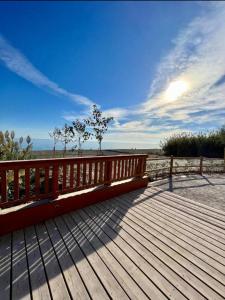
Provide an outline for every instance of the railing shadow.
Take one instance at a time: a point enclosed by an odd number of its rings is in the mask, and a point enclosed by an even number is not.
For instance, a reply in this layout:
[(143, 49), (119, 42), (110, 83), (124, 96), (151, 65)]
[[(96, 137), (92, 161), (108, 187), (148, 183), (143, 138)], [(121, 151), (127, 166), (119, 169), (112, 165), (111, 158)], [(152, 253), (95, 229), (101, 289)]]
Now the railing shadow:
[[(123, 218), (130, 207), (146, 200), (144, 199), (136, 200), (146, 190), (143, 188), (130, 193), (127, 208), (122, 210), (117, 207), (116, 202), (108, 200), (68, 214), (52, 219), (40, 224), (15, 232), (11, 236), (11, 241), (1, 245), (2, 256), (0, 252), (0, 265), (1, 269), (0, 278), (1, 286), (3, 291), (4, 299), (16, 298), (19, 299), (27, 296), (32, 298), (34, 293), (41, 290), (45, 293), (45, 299), (54, 298), (54, 294), (62, 295), (64, 293), (69, 297), (75, 297), (78, 292), (75, 287), (79, 285), (79, 291), (93, 288), (92, 280), (99, 284), (99, 288), (103, 288), (101, 282), (97, 278), (93, 269), (98, 269), (99, 265), (105, 266), (107, 258), (101, 254), (101, 248), (105, 248), (111, 261), (118, 261), (114, 254), (110, 252), (107, 245), (117, 238), (121, 230), (120, 223)], [(116, 245), (117, 251), (123, 252), (122, 248)], [(89, 278), (85, 278), (84, 264)], [(52, 284), (56, 277), (58, 284)], [(121, 196), (116, 199), (122, 199), (126, 196)], [(5, 237), (1, 237), (0, 241), (4, 241)], [(21, 267), (20, 261), (23, 261), (23, 267)], [(145, 195), (147, 199), (151, 197)], [(7, 257), (4, 253), (8, 253)]]
[[(186, 178), (175, 177), (171, 177), (161, 180), (158, 182), (153, 183), (153, 186), (155, 186), (171, 192), (173, 192), (176, 190), (199, 188), (203, 187), (212, 186), (210, 187), (219, 186), (225, 186), (225, 183), (221, 183), (217, 182), (216, 181), (221, 178), (218, 177), (218, 178), (214, 176), (214, 182), (204, 175), (186, 175)], [(187, 184), (187, 183), (192, 183), (188, 185)]]

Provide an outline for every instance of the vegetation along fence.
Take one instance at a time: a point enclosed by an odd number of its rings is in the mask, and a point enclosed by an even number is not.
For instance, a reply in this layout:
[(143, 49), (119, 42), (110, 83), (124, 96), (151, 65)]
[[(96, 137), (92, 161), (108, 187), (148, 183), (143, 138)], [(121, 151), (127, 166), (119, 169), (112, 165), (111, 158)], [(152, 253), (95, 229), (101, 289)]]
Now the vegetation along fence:
[(177, 157), (169, 156), (171, 157), (157, 158), (147, 158), (146, 173), (151, 181), (155, 180), (159, 178), (164, 178), (170, 176), (174, 174), (193, 174), (214, 173), (221, 173), (225, 172), (225, 160), (220, 158), (216, 158), (196, 157)]
[(67, 158), (11, 161), (4, 161), (0, 162), (0, 207), (3, 208), (19, 204), (42, 199), (56, 199), (58, 195), (68, 193), (93, 187), (100, 185), (109, 185), (113, 182), (135, 177), (142, 177), (145, 171), (147, 155), (119, 155), (115, 156), (105, 156), (85, 157)]

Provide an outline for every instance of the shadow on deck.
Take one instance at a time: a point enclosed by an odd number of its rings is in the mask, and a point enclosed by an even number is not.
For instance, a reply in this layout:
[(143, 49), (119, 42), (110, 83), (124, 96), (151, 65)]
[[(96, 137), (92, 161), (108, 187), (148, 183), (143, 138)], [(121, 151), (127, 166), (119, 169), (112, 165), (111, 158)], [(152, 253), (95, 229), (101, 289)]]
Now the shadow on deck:
[(0, 242), (0, 299), (81, 299), (105, 299), (109, 298), (118, 299), (187, 299), (223, 299), (225, 295), (225, 213), (164, 191), (154, 187), (140, 189), (82, 209), (60, 216), (1, 237)]

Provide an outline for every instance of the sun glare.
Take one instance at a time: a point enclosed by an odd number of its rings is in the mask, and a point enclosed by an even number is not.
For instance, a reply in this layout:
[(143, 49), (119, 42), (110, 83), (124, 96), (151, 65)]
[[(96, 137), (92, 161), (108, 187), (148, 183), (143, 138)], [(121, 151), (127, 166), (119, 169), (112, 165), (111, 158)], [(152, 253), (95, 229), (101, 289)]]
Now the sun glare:
[(170, 83), (166, 91), (165, 92), (165, 99), (169, 101), (174, 101), (176, 100), (186, 92), (189, 88), (188, 82), (184, 80), (178, 80)]

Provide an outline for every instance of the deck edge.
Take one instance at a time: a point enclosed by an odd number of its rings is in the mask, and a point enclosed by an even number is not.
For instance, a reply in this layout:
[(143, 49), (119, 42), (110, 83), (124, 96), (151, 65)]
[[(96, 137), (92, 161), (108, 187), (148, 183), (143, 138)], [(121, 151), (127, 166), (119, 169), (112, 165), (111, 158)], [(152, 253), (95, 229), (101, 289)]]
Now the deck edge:
[(73, 210), (79, 209), (92, 204), (103, 201), (140, 188), (147, 187), (148, 183), (148, 177), (143, 178), (136, 178), (132, 180), (125, 182), (118, 182), (116, 184), (109, 186), (102, 186), (94, 190), (88, 191), (78, 194), (73, 193), (62, 195), (54, 200), (45, 200), (39, 205), (34, 205), (33, 203), (20, 209), (6, 213), (0, 215), (0, 236), (22, 228), (42, 222), (46, 220), (69, 212)]

